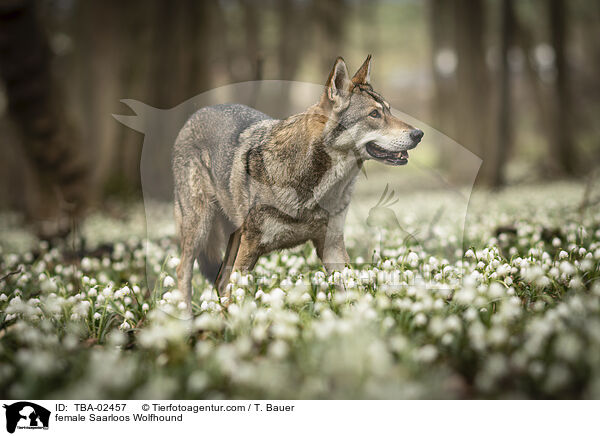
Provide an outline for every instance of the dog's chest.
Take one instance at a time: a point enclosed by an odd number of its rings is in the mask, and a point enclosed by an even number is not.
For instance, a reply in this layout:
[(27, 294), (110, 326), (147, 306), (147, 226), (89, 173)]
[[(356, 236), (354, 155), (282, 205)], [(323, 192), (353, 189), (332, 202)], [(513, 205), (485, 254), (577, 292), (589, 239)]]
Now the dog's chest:
[(312, 239), (319, 238), (326, 230), (329, 217), (328, 213), (322, 209), (317, 211), (311, 211), (306, 215), (303, 214), (297, 217), (293, 217), (275, 212), (276, 213), (266, 213), (261, 216), (260, 223), (257, 227), (260, 244), (266, 251), (276, 249), (292, 247)]

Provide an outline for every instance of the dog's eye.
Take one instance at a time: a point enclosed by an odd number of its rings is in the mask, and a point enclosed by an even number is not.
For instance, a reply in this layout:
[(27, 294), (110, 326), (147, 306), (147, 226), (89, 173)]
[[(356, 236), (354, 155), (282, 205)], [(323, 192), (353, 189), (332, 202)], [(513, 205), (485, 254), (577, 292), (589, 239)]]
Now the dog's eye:
[(380, 116), (380, 114), (378, 110), (373, 110), (369, 115), (370, 117), (375, 118), (379, 118)]

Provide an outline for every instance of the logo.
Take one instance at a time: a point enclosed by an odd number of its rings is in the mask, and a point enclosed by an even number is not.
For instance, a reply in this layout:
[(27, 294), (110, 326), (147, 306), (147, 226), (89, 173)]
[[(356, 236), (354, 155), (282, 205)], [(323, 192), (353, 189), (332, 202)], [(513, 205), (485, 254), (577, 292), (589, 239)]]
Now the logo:
[(31, 402), (22, 401), (14, 403), (11, 405), (2, 405), (6, 410), (6, 428), (9, 433), (14, 433), (16, 429), (48, 429), (50, 416), (51, 412), (43, 407)]

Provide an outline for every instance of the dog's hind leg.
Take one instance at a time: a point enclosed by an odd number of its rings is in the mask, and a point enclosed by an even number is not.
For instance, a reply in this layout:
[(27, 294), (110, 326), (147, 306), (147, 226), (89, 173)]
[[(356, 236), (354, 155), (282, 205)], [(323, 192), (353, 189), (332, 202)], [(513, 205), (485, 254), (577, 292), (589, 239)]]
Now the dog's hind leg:
[(184, 295), (188, 312), (191, 316), (192, 285), (193, 265), (200, 252), (206, 250), (209, 244), (209, 237), (211, 233), (216, 212), (216, 206), (211, 202), (209, 198), (203, 195), (197, 195), (192, 198), (183, 198), (180, 196), (176, 199), (175, 210), (176, 219), (178, 223), (181, 247), (181, 255), (180, 262), (177, 268), (178, 283), (179, 289)]
[(215, 287), (220, 297), (230, 297), (226, 295), (225, 291), (229, 282), (230, 276), (236, 259), (240, 244), (241, 236), (241, 228), (238, 229), (230, 235), (224, 258), (215, 281)]
[(232, 225), (225, 216), (222, 211), (216, 209), (213, 221), (211, 224), (211, 228), (207, 237), (207, 241), (205, 247), (200, 249), (197, 259), (199, 268), (208, 283), (214, 283), (218, 275), (222, 262), (223, 252), (226, 248), (226, 235), (231, 232)]

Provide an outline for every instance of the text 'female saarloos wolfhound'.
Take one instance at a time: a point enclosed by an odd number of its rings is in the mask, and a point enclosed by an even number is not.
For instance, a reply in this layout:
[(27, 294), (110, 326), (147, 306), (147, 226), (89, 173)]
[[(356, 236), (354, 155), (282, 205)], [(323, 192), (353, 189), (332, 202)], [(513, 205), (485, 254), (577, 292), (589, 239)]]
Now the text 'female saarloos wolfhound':
[(391, 115), (389, 105), (382, 96), (374, 91), (369, 82), (371, 55), (351, 79), (343, 58), (336, 59), (319, 102), (300, 113), (283, 120), (274, 119), (255, 109), (240, 104), (225, 104), (206, 107), (193, 114), (181, 130), (174, 145), (172, 162), (175, 188), (175, 219), (181, 242), (181, 259), (177, 269), (178, 285), (185, 297), (191, 314), (191, 284), (194, 260), (208, 280), (213, 281), (220, 296), (229, 301), (229, 278), (232, 270), (246, 272), (252, 269), (260, 256), (274, 250), (292, 247), (310, 240), (315, 245), (318, 255), (328, 272), (342, 268), (350, 261), (344, 245), (344, 223), (354, 184), (364, 161), (368, 159), (375, 159), (391, 165), (405, 165), (408, 161), (408, 151), (418, 145), (424, 133)]

